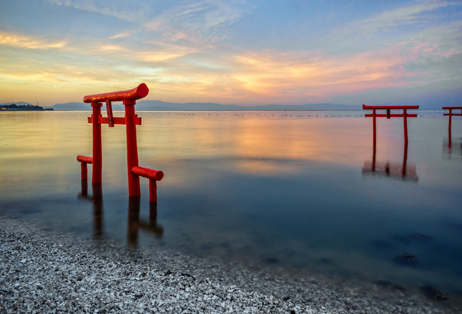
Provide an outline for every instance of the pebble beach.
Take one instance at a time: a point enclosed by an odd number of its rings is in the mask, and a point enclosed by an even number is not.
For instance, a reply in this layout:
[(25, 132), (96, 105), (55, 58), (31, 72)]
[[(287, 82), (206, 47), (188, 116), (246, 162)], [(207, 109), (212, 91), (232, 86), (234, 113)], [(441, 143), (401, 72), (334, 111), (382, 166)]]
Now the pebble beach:
[(163, 249), (147, 252), (130, 249), (120, 243), (104, 240), (98, 241), (45, 229), (14, 219), (2, 217), (0, 221), (0, 313), (298, 313), (450, 313), (461, 313), (460, 301), (454, 300), (441, 300), (437, 291), (428, 291), (426, 296), (417, 290), (361, 282), (345, 281), (316, 274), (302, 276), (282, 270), (223, 263), (218, 260), (197, 258)]

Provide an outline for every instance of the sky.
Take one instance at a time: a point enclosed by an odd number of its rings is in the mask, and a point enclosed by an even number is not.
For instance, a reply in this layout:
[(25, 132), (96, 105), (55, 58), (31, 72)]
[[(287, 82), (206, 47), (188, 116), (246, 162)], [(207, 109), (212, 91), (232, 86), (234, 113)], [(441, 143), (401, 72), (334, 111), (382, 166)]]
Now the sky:
[(462, 1), (328, 0), (320, 1), (298, 0), (183, 0), (0, 0), (0, 103), (24, 101), (45, 106), (69, 102), (81, 102), (85, 95), (133, 88), (144, 81), (151, 90), (146, 99), (170, 102), (207, 102), (242, 105), (333, 103), (351, 105), (404, 104), (462, 106)]

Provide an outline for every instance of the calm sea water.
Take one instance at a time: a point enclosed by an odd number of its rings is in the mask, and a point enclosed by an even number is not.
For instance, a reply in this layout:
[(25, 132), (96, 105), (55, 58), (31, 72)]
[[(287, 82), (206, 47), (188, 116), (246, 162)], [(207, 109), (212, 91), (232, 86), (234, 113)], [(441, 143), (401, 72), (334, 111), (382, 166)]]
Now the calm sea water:
[(440, 112), (426, 111), (409, 120), (409, 145), (404, 147), (402, 119), (378, 119), (378, 135), (375, 149), (372, 140), (372, 121), (360, 112), (140, 112), (144, 124), (137, 128), (140, 166), (162, 170), (166, 175), (158, 185), (159, 202), (156, 208), (148, 203), (148, 181), (141, 178), (142, 196), (139, 201), (129, 201), (127, 186), (125, 128), (119, 125), (113, 128), (103, 127), (103, 183), (102, 187), (82, 186), (77, 155), (91, 155), (92, 140), (91, 125), (86, 122), (90, 112), (9, 112), (0, 114), (0, 216), (11, 216), (50, 228), (95, 238), (111, 238), (142, 250), (160, 246), (199, 256), (216, 256), (226, 260), (240, 260), (327, 273), (346, 278), (353, 277), (371, 281), (383, 280), (403, 285), (422, 286), (444, 286), (448, 291), (462, 293), (462, 119), (453, 119), (452, 139), (448, 139), (447, 120)]

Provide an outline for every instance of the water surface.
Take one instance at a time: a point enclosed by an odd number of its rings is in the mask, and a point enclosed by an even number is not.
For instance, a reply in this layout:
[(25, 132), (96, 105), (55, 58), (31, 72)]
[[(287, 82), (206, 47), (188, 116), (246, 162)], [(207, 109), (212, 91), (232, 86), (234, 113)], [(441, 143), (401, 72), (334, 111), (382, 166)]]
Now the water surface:
[(239, 260), (326, 273), (345, 278), (353, 277), (371, 281), (381, 280), (407, 286), (443, 286), (450, 292), (462, 293), (462, 211), (462, 119), (454, 119), (451, 137), (448, 137), (447, 120), (441, 112), (421, 111), (418, 118), (409, 119), (409, 146), (404, 146), (402, 119), (378, 119), (377, 145), (372, 143), (372, 121), (359, 112), (138, 112), (144, 122), (137, 128), (140, 166), (162, 170), (166, 176), (158, 184), (158, 206), (148, 203), (148, 181), (141, 178), (142, 198), (129, 200), (127, 189), (125, 127), (118, 125), (113, 128), (103, 127), (103, 186), (81, 185), (80, 164), (75, 160), (78, 154), (91, 156), (92, 134), (87, 119), (89, 112), (9, 112), (0, 114), (0, 214), (34, 222), (46, 228), (56, 229), (98, 239), (111, 238), (141, 250), (161, 246), (199, 256), (214, 256), (227, 260)]

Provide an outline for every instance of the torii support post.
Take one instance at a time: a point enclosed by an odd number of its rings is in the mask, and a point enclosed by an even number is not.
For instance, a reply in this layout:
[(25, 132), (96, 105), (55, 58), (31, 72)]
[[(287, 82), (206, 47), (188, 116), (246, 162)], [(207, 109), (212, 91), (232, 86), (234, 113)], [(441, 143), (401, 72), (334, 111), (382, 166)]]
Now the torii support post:
[[(132, 170), (138, 166), (138, 153), (137, 148), (136, 125), (141, 125), (141, 118), (135, 114), (135, 108), (136, 100), (143, 98), (148, 95), (149, 91), (148, 87), (144, 83), (133, 89), (124, 91), (114, 92), (85, 96), (83, 100), (87, 103), (91, 103), (93, 108), (93, 115), (89, 117), (88, 122), (93, 124), (93, 157), (88, 157), (79, 155), (77, 159), (82, 163), (82, 180), (86, 179), (86, 163), (93, 163), (93, 183), (102, 183), (102, 159), (101, 136), (101, 124), (108, 124), (110, 128), (117, 124), (126, 124), (127, 148), (127, 165), (129, 197), (140, 197), (140, 184), (139, 175), (134, 174)], [(122, 101), (125, 106), (125, 117), (113, 117), (112, 110), (112, 101)], [(106, 103), (108, 117), (102, 117), (101, 112), (102, 102)], [(162, 172), (146, 168), (142, 168), (162, 174), (159, 180), (164, 176)], [(85, 169), (85, 177), (83, 173)], [(154, 200), (157, 201), (157, 196)]]
[[(363, 109), (372, 109), (374, 113), (370, 114), (365, 114), (365, 117), (373, 117), (373, 141), (376, 142), (376, 117), (387, 117), (388, 120), (392, 117), (403, 117), (404, 131), (404, 141), (407, 145), (408, 141), (408, 136), (407, 117), (417, 117), (417, 114), (408, 114), (407, 111), (409, 109), (419, 109), (419, 106), (413, 105), (415, 106), (367, 106), (363, 104)], [(396, 109), (404, 111), (399, 114), (392, 114), (390, 110), (396, 110)], [(386, 110), (386, 114), (377, 114), (375, 110)]]
[(128, 178), (129, 196), (140, 196), (140, 183), (139, 176), (132, 174), (132, 168), (137, 167), (139, 163), (138, 157), (137, 144), (136, 130), (136, 126), (134, 122), (136, 116), (135, 113), (135, 101), (126, 100), (122, 103), (125, 105), (126, 132), (127, 150), (127, 168)]
[(157, 202), (157, 186), (156, 182), (162, 180), (162, 179), (164, 175), (162, 171), (159, 171), (147, 168), (136, 166), (132, 168), (131, 173), (137, 177), (141, 176), (149, 179), (149, 193), (150, 195), (149, 200), (152, 204)]
[(77, 160), (81, 163), (81, 180), (87, 180), (87, 164), (92, 164), (92, 184), (102, 184), (102, 150), (101, 127), (101, 111), (102, 103), (95, 102), (91, 103), (92, 109), (92, 115), (90, 119), (89, 117), (89, 122), (92, 123), (93, 143), (92, 152), (93, 150), (93, 157), (90, 157), (81, 155), (77, 156)]
[(101, 129), (101, 125), (100, 121), (102, 104), (98, 102), (92, 102), (91, 104), (93, 111), (93, 121), (92, 125), (93, 129), (93, 150), (92, 184), (102, 184), (102, 146)]
[(93, 158), (91, 157), (80, 155), (77, 156), (77, 162), (78, 160), (81, 164), (81, 179), (82, 181), (86, 181), (88, 177), (87, 174), (87, 164), (92, 164), (93, 162)]

